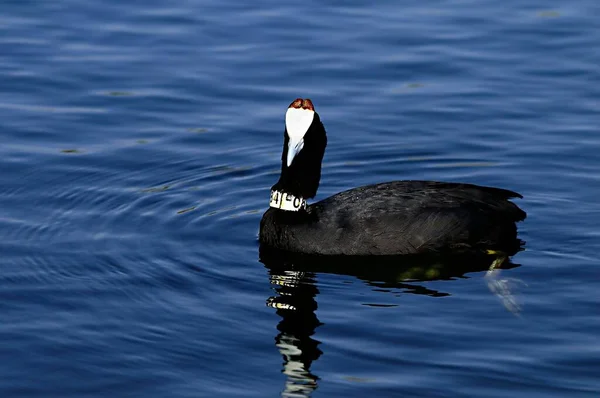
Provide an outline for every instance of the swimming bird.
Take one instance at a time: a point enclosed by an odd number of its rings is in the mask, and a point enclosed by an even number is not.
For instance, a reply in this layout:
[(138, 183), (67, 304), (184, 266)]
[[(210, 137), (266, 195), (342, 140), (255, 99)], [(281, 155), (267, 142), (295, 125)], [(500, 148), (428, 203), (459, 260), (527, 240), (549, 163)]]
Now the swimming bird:
[(317, 255), (368, 256), (389, 256), (440, 253), (479, 253), (493, 255), (502, 260), (520, 250), (522, 242), (517, 237), (516, 222), (524, 220), (527, 214), (509, 199), (523, 197), (519, 194), (509, 190), (463, 183), (405, 180), (381, 183), (354, 188), (309, 205), (305, 202), (316, 195), (321, 176), (321, 166), (327, 143), (326, 131), (311, 100), (299, 98), (291, 103), (285, 115), (285, 127), (280, 178), (271, 188), (270, 207), (263, 215), (260, 225), (259, 238), (261, 245), (288, 252)]

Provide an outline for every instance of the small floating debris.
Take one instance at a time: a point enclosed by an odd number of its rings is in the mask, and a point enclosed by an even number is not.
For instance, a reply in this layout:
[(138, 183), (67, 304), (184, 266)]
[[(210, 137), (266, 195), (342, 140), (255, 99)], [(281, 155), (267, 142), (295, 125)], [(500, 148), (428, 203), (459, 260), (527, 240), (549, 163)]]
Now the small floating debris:
[(413, 82), (411, 83), (401, 83), (390, 88), (389, 92), (395, 94), (404, 94), (413, 90), (419, 89), (425, 87), (425, 83)]
[(142, 190), (142, 192), (146, 193), (150, 193), (161, 192), (165, 191), (170, 188), (170, 185), (163, 185), (163, 186), (147, 188)]
[(367, 383), (376, 381), (376, 379), (372, 378), (363, 377), (349, 376), (343, 376), (343, 380), (344, 379), (347, 381), (357, 383)]
[(375, 307), (382, 308), (389, 308), (398, 307), (398, 305), (396, 304), (388, 304), (370, 303), (364, 303), (363, 306)]
[(188, 208), (187, 208), (177, 211), (177, 214), (181, 214), (195, 210), (197, 206), (193, 206)]
[(543, 11), (539, 11), (537, 14), (538, 17), (549, 18), (555, 18), (561, 16), (559, 11), (553, 10), (541, 10)]
[(82, 153), (83, 152), (78, 149), (63, 149), (59, 152), (63, 153), (72, 154)]
[(126, 96), (133, 96), (134, 94), (133, 92), (123, 91), (109, 91), (111, 92), (107, 92), (106, 95), (111, 96), (117, 97)]
[(204, 128), (188, 128), (186, 129), (188, 132), (199, 133), (204, 133), (208, 131), (208, 129)]

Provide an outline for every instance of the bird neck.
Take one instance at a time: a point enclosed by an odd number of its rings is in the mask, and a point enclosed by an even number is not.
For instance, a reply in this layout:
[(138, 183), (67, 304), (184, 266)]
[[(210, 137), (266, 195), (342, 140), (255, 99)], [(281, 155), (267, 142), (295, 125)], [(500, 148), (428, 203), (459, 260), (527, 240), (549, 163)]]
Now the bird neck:
[(287, 164), (287, 158), (289, 139), (286, 132), (283, 147), (281, 173), (278, 182), (272, 188), (273, 191), (289, 194), (302, 200), (313, 198), (316, 194), (320, 183), (322, 162), (327, 142), (325, 131), (320, 121), (318, 121), (314, 126), (315, 131), (309, 131), (304, 138), (304, 146), (294, 158), (289, 167)]

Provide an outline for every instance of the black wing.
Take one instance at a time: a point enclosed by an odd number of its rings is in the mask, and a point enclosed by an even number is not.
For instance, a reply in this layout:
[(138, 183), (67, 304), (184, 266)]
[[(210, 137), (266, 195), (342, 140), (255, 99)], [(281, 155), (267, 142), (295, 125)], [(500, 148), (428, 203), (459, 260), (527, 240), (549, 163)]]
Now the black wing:
[(525, 219), (526, 213), (508, 199), (522, 197), (518, 193), (502, 189), (469, 184), (422, 181), (396, 181), (361, 187), (342, 192), (311, 206), (311, 211), (318, 221), (310, 227), (321, 226), (330, 245), (346, 254), (367, 254), (390, 253), (404, 254), (447, 250), (487, 248), (512, 252), (518, 250), (519, 244), (517, 239), (515, 222)]

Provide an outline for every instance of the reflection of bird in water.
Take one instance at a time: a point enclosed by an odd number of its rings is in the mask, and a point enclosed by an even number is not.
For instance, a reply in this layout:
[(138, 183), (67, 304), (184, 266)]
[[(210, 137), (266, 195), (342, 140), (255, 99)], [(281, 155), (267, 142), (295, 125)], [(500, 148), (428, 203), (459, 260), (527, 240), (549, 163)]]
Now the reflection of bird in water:
[(288, 271), (270, 270), (270, 282), (274, 284), (277, 295), (268, 299), (267, 305), (276, 308), (278, 315), (282, 318), (277, 327), (280, 333), (276, 337), (276, 345), (284, 359), (283, 372), (288, 377), (282, 397), (309, 396), (317, 387), (318, 377), (310, 373), (310, 367), (313, 361), (319, 358), (322, 353), (318, 346), (320, 342), (311, 338), (320, 323), (315, 313), (317, 306), (315, 298), (318, 292), (313, 275), (295, 271)]
[[(430, 289), (415, 282), (438, 280), (450, 280), (462, 277), (466, 272), (486, 271), (486, 281), (491, 291), (501, 298), (506, 308), (514, 312), (520, 309), (509, 288), (509, 282), (498, 278), (499, 268), (489, 272), (490, 261), (488, 256), (424, 257), (328, 257), (293, 255), (261, 246), (260, 259), (269, 270), (269, 277), (276, 294), (267, 300), (267, 305), (275, 309), (281, 320), (277, 326), (279, 333), (275, 339), (277, 347), (284, 359), (283, 372), (287, 377), (282, 397), (308, 397), (318, 386), (318, 377), (311, 372), (310, 367), (323, 353), (319, 348), (320, 342), (313, 338), (316, 328), (322, 325), (315, 312), (318, 306), (316, 299), (319, 292), (316, 282), (316, 274), (321, 273), (339, 274), (355, 276), (374, 287), (398, 290), (408, 293), (438, 297), (448, 296), (451, 294)], [(506, 260), (500, 267), (504, 269), (517, 267), (517, 265)]]

